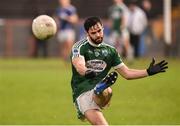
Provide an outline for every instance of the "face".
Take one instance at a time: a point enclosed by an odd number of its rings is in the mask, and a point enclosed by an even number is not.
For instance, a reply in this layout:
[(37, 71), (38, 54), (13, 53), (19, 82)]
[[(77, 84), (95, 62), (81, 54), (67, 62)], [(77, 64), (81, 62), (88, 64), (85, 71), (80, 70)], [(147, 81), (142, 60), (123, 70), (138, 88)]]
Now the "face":
[(123, 3), (123, 0), (114, 0), (114, 3), (117, 4)]
[(133, 12), (135, 8), (135, 5), (131, 4), (129, 6), (129, 10)]
[(69, 5), (70, 4), (70, 0), (59, 0), (59, 4), (63, 7), (65, 7)]
[(98, 44), (102, 43), (103, 39), (103, 33), (104, 35), (103, 30), (103, 26), (99, 23), (96, 24), (89, 29), (88, 33), (87, 33), (89, 37), (94, 44)]

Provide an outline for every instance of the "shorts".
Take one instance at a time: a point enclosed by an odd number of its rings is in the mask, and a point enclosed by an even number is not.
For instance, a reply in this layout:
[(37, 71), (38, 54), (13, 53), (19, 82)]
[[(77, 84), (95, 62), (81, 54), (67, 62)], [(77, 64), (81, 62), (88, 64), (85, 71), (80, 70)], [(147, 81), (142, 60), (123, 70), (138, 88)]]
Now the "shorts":
[(110, 43), (111, 41), (110, 45), (115, 46), (115, 42), (118, 40), (119, 41), (121, 46), (123, 46), (125, 44), (126, 40), (129, 40), (129, 33), (127, 29), (123, 29), (121, 32), (121, 34), (115, 31), (112, 32), (110, 36)]
[(115, 31), (112, 31), (111, 35), (110, 33), (109, 42), (110, 40), (109, 44), (115, 47), (118, 41), (119, 44), (120, 42), (122, 46), (122, 35), (119, 33)]
[(78, 118), (83, 120), (85, 119), (84, 114), (86, 111), (92, 109), (101, 110), (101, 108), (97, 105), (93, 99), (94, 90), (93, 89), (91, 90), (86, 92), (82, 94), (76, 99), (75, 104), (75, 105), (77, 109), (78, 114)]
[(60, 30), (57, 34), (57, 38), (60, 43), (62, 43), (66, 41), (73, 41), (74, 43), (75, 39), (75, 31), (71, 29), (67, 29), (63, 30)]

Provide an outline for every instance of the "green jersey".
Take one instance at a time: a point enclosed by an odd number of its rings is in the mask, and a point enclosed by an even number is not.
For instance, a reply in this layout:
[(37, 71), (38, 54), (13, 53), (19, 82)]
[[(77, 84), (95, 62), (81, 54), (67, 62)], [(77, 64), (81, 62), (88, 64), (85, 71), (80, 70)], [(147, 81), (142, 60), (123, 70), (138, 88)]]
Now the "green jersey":
[(112, 6), (111, 6), (109, 10), (109, 14), (113, 24), (112, 25), (112, 30), (118, 32), (116, 33), (121, 33), (121, 29), (120, 29), (122, 21), (123, 14), (123, 10), (122, 6), (118, 5), (114, 5)]
[(117, 68), (121, 65), (122, 61), (115, 48), (108, 45), (104, 43), (99, 44), (98, 46), (89, 41), (88, 38), (85, 39), (75, 43), (72, 49), (71, 59), (72, 57), (72, 59), (76, 57), (84, 57), (86, 65), (87, 68), (90, 69), (94, 70), (94, 71), (99, 73), (96, 77), (92, 79), (88, 79), (78, 73), (73, 65), (72, 66), (72, 71), (73, 75), (72, 76), (71, 85), (73, 93), (73, 101), (81, 94), (84, 92), (85, 92), (94, 88), (96, 84), (102, 80), (108, 73), (111, 68), (112, 67)]

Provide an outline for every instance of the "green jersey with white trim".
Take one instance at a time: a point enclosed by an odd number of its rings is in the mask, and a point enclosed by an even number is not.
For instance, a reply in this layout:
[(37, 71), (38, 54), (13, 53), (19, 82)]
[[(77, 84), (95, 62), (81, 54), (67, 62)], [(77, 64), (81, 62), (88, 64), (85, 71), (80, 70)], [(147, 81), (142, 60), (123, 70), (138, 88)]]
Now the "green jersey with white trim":
[(73, 93), (73, 101), (81, 94), (84, 92), (85, 92), (94, 88), (96, 84), (102, 80), (108, 73), (112, 66), (113, 67), (118, 67), (122, 62), (121, 58), (120, 57), (115, 48), (111, 46), (104, 43), (99, 44), (98, 46), (89, 41), (88, 38), (87, 38), (75, 43), (72, 49), (71, 58), (72, 59), (76, 57), (84, 57), (85, 60), (85, 64), (88, 69), (91, 69), (98, 73), (99, 74), (95, 77), (91, 79), (86, 78), (78, 73), (73, 65), (72, 66), (72, 71), (73, 75), (72, 76), (71, 85)]
[(122, 6), (120, 5), (114, 5), (110, 7), (109, 10), (109, 14), (113, 24), (112, 26), (112, 30), (116, 32), (121, 34), (121, 29), (120, 28), (122, 24), (123, 10)]

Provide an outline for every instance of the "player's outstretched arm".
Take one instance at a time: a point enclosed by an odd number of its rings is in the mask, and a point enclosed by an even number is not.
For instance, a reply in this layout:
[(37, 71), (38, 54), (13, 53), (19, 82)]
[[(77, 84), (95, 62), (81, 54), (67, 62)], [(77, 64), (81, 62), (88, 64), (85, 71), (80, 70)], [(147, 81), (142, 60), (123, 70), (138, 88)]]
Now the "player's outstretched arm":
[(161, 72), (165, 72), (168, 67), (167, 65), (169, 63), (167, 62), (164, 60), (163, 60), (160, 62), (156, 64), (155, 65), (155, 60), (153, 57), (152, 61), (149, 66), (147, 70), (148, 75), (150, 76)]
[(141, 78), (153, 75), (161, 72), (166, 72), (164, 71), (168, 68), (167, 64), (169, 64), (164, 60), (156, 64), (155, 65), (155, 60), (153, 57), (152, 61), (147, 69), (141, 70), (135, 69), (131, 69), (129, 68), (125, 65), (124, 65), (117, 69), (118, 73), (122, 75), (125, 79), (129, 79), (128, 80)]

